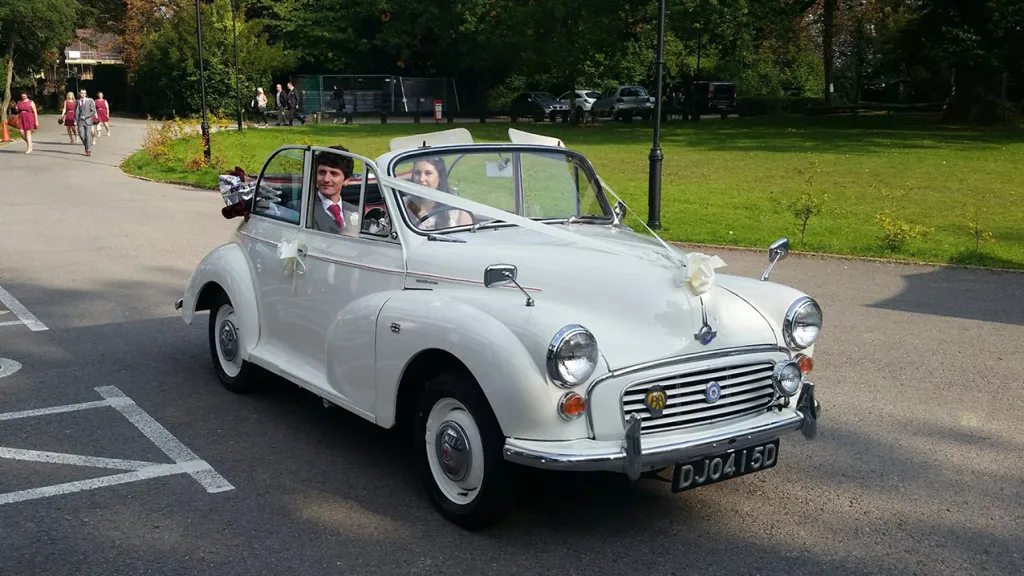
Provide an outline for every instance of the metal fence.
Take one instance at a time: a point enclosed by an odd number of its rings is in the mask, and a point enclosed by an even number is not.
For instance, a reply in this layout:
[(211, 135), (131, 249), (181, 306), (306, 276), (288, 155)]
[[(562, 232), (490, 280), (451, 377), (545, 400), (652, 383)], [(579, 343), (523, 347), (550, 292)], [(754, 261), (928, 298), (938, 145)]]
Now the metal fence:
[(453, 78), (420, 78), (385, 75), (302, 75), (294, 78), (293, 83), (300, 94), (300, 100), (306, 113), (319, 112), (327, 114), (351, 114), (387, 112), (392, 113), (414, 113), (418, 111), (426, 113), (432, 110), (434, 100), (440, 100), (445, 111), (458, 112), (462, 110)]

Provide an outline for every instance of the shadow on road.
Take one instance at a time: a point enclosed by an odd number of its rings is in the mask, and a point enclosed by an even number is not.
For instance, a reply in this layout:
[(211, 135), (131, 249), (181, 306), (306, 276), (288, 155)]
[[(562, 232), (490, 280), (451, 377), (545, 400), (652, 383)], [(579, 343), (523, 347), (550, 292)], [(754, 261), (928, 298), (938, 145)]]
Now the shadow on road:
[(916, 274), (907, 274), (903, 276), (906, 286), (900, 293), (890, 298), (868, 305), (874, 308), (1017, 325), (1024, 325), (1024, 274), (1011, 272), (992, 272), (950, 268), (940, 268), (932, 271)]

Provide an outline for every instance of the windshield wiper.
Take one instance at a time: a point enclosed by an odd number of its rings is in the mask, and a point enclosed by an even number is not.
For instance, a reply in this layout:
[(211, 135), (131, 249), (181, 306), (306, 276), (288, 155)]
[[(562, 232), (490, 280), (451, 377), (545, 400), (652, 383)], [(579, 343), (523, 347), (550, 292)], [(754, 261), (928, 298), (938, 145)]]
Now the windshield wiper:
[(470, 232), (475, 232), (482, 227), (489, 225), (494, 223), (503, 222), (502, 220), (498, 219), (489, 219), (473, 224), (470, 228)]
[(581, 223), (601, 223), (613, 220), (610, 216), (600, 215), (591, 213), (591, 214), (574, 215), (565, 220), (564, 224)]
[(439, 233), (432, 233), (427, 235), (428, 241), (438, 241), (447, 242), (462, 243), (466, 243), (466, 240), (457, 238), (452, 238), (440, 235)]

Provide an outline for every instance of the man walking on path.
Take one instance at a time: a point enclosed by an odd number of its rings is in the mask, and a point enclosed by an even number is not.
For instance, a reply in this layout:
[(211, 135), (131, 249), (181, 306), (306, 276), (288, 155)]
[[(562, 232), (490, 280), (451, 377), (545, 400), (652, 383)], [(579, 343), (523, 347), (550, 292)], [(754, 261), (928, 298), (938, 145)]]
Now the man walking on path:
[(78, 104), (75, 109), (75, 119), (79, 135), (85, 147), (85, 156), (91, 156), (93, 137), (92, 128), (94, 119), (97, 115), (97, 108), (94, 100), (87, 97), (87, 90), (81, 89)]

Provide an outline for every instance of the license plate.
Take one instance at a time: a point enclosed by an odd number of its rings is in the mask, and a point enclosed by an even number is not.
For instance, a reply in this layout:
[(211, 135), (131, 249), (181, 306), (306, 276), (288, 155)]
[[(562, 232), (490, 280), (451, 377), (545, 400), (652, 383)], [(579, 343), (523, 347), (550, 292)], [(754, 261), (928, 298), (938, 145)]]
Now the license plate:
[(737, 450), (733, 450), (717, 455), (704, 457), (687, 462), (676, 463), (673, 475), (672, 492), (680, 492), (712, 484), (774, 467), (777, 463), (779, 440), (775, 439), (769, 442)]

